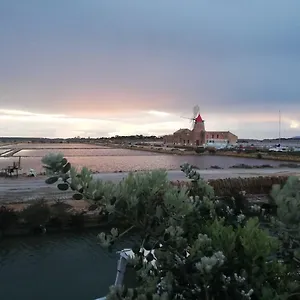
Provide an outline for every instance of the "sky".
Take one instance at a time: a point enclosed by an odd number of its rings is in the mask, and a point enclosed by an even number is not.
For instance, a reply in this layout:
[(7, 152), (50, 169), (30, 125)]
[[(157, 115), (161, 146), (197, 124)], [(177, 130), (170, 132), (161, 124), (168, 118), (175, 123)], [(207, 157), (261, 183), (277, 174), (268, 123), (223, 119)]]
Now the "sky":
[(33, 0), (0, 0), (0, 136), (55, 137), (91, 137), (138, 134), (162, 135), (171, 133), (181, 128), (190, 128), (189, 120), (181, 117), (192, 117), (193, 107), (198, 104), (208, 131), (228, 130), (243, 138), (277, 138), (279, 133), (279, 111), (281, 111), (281, 135), (287, 137), (300, 136), (300, 33), (300, 0), (203, 1), (155, 0), (148, 1), (132, 0), (53, 0), (49, 1)]

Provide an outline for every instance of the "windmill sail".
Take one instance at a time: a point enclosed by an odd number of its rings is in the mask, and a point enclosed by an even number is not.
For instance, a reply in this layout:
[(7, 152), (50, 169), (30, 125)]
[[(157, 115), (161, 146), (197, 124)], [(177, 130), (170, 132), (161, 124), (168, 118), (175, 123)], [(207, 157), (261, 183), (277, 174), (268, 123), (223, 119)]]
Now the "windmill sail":
[(201, 122), (203, 121), (200, 115), (200, 109), (198, 105), (197, 105), (193, 107), (193, 113), (192, 117), (188, 118), (189, 117), (184, 117), (182, 116), (181, 118), (189, 119), (191, 124), (190, 125), (191, 130), (193, 130), (195, 125), (197, 122)]
[(193, 112), (193, 119), (195, 119), (198, 115), (200, 113), (200, 109), (198, 105), (196, 105), (195, 107), (194, 105)]

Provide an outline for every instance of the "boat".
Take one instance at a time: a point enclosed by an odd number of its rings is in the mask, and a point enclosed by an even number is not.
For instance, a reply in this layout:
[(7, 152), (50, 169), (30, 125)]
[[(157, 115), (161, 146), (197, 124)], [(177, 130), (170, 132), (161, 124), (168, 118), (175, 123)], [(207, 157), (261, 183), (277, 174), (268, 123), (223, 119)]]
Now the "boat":
[(269, 148), (269, 152), (288, 152), (289, 150), (289, 148), (287, 147), (281, 146), (280, 145), (273, 147)]

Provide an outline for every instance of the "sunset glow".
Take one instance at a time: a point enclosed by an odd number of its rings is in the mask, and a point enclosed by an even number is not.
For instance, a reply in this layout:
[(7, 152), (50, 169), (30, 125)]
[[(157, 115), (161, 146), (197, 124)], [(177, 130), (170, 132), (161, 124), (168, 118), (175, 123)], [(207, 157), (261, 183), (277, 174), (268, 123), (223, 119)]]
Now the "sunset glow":
[(183, 2), (175, 0), (139, 2), (87, 1), (76, 1), (70, 6), (68, 0), (52, 1), (46, 6), (40, 1), (19, 2), (3, 0), (0, 5), (0, 11), (5, 12), (0, 17), (1, 38), (0, 75), (0, 136), (33, 136), (58, 137), (89, 136), (93, 137), (132, 134), (168, 134), (185, 127), (190, 128), (190, 121), (181, 117), (192, 117), (193, 105), (199, 105), (201, 114), (205, 121), (207, 130), (230, 130), (242, 138), (270, 138), (278, 136), (278, 110), (282, 111), (282, 136), (300, 136), (300, 100), (299, 73), (300, 68), (299, 17), (300, 1), (291, 1), (287, 4), (274, 0), (261, 1), (257, 0), (241, 3), (223, 4), (192, 2), (183, 9)]

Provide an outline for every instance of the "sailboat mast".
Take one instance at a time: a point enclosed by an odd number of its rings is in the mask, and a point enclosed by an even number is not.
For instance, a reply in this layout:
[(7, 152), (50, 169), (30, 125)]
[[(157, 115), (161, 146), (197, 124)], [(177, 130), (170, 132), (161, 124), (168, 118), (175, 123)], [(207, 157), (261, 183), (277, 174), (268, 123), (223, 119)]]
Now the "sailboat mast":
[(281, 112), (279, 109), (279, 145), (281, 145)]

